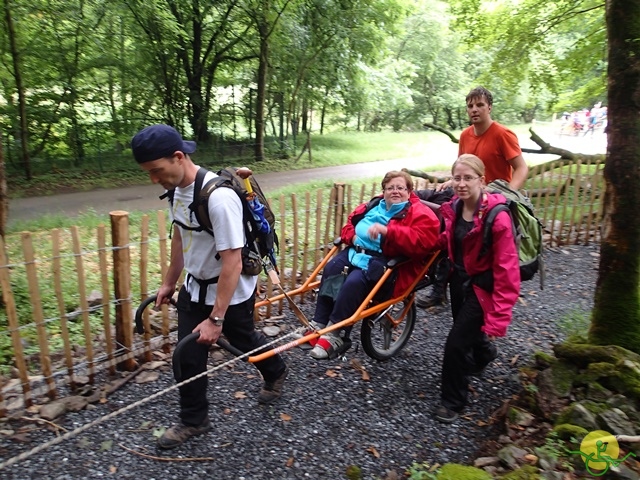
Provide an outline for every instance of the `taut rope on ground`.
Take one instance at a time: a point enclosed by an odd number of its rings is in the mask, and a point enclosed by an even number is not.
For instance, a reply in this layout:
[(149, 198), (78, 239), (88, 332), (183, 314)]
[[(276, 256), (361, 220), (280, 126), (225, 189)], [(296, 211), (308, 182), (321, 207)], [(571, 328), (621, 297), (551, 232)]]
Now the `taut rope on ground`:
[(212, 367), (197, 375), (167, 388), (159, 391), (147, 397), (101, 417), (40, 445), (37, 446), (32, 449), (10, 458), (0, 464), (0, 471), (8, 467), (24, 460), (52, 446), (74, 437), (92, 427), (102, 423), (159, 397), (182, 386), (220, 369), (231, 365), (269, 347), (299, 333), (300, 328), (288, 334), (278, 338), (264, 345), (242, 355), (234, 358), (219, 365)]

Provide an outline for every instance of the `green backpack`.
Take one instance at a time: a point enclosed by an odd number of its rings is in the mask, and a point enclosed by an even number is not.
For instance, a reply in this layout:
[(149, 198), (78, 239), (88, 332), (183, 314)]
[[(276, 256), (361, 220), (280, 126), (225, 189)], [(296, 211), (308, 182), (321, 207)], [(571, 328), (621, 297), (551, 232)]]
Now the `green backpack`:
[(487, 191), (500, 193), (507, 198), (506, 204), (497, 205), (488, 212), (483, 229), (483, 244), (480, 255), (486, 254), (492, 246), (492, 229), (495, 218), (502, 211), (508, 212), (511, 216), (519, 259), (521, 281), (531, 280), (536, 273), (540, 272), (540, 288), (544, 289), (545, 270), (544, 266), (542, 237), (543, 227), (539, 219), (535, 216), (533, 206), (529, 198), (521, 193), (510, 188), (508, 182), (501, 180), (496, 180), (488, 184)]

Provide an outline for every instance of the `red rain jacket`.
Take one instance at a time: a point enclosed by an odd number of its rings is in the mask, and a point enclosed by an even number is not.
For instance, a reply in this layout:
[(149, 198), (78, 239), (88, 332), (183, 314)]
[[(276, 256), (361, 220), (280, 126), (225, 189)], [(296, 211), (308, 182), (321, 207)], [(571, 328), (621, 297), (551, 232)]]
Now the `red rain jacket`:
[[(419, 198), (415, 193), (411, 192), (407, 206), (397, 214), (391, 218), (387, 226), (388, 232), (381, 240), (382, 254), (389, 259), (400, 256), (408, 257), (417, 261), (407, 262), (398, 267), (398, 273), (393, 293), (394, 297), (402, 295), (417, 276), (424, 263), (428, 254), (434, 250), (440, 231), (440, 221), (432, 210), (421, 202)], [(378, 204), (382, 196), (378, 196), (367, 203), (359, 205), (349, 216), (346, 224), (341, 230), (341, 239), (347, 246), (352, 246), (352, 240), (355, 234), (355, 226), (364, 216), (369, 209)]]

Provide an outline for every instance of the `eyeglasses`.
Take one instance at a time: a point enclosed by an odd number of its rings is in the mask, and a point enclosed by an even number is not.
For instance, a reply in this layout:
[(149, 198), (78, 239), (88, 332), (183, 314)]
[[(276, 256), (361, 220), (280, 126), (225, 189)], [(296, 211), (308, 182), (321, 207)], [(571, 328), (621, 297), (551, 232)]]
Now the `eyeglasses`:
[(477, 176), (466, 175), (464, 176), (456, 176), (452, 177), (452, 181), (456, 183), (460, 183), (463, 179), (465, 183), (473, 182), (472, 181), (481, 177)]
[(388, 192), (396, 191), (403, 192), (407, 190), (407, 187), (405, 186), (389, 186), (384, 188), (385, 191)]

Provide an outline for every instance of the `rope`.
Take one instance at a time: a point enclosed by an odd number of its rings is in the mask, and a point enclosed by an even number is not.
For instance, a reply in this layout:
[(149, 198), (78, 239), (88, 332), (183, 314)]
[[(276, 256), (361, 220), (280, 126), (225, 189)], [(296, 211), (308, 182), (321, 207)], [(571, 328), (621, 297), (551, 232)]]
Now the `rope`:
[(155, 393), (143, 399), (133, 403), (90, 422), (51, 440), (0, 463), (0, 471), (8, 467), (26, 459), (50, 447), (76, 436), (92, 427), (102, 423), (159, 397), (165, 394), (222, 368), (232, 365), (237, 361), (245, 359), (255, 353), (282, 341), (298, 333), (299, 329), (288, 334), (278, 338), (268, 343), (242, 355), (216, 366), (212, 367), (197, 375), (165, 389)]

